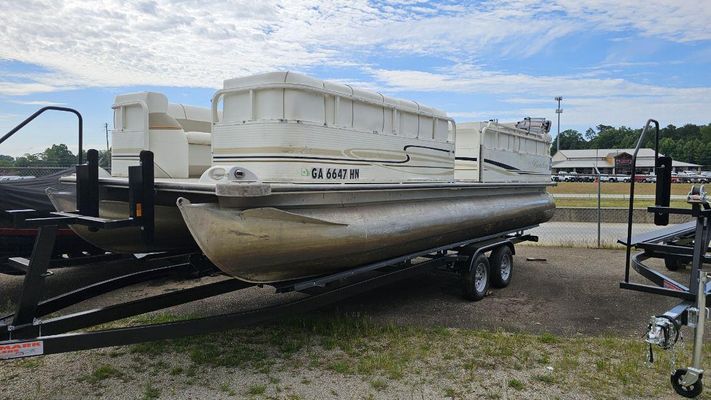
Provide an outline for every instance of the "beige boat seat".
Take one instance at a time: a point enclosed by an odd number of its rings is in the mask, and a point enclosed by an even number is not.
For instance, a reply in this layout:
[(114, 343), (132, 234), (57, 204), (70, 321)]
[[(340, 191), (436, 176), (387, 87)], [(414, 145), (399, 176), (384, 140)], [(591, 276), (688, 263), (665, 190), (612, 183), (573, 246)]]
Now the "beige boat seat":
[(206, 132), (186, 132), (186, 134), (188, 145), (188, 155), (189, 177), (200, 177), (202, 173), (206, 171), (211, 165), (211, 161), (212, 157), (211, 152), (211, 134)]
[(150, 92), (144, 92), (117, 96), (114, 105), (114, 129), (112, 135), (112, 176), (124, 177), (128, 175), (128, 166), (138, 164), (138, 156), (141, 150), (151, 150), (154, 154), (155, 176), (165, 178), (180, 178), (199, 177), (211, 165), (211, 123), (210, 110), (176, 104), (169, 104), (166, 96), (160, 93)]

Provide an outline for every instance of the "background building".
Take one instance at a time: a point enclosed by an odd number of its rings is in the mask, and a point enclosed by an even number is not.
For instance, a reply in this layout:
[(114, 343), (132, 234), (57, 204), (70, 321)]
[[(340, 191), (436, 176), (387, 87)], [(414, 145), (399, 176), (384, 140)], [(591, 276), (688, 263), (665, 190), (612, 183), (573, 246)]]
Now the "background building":
[[(610, 174), (631, 175), (632, 155), (635, 149), (584, 149), (582, 150), (559, 150), (552, 158), (552, 170), (554, 174), (561, 172), (576, 172), (586, 174), (593, 174), (596, 166), (602, 174)], [(641, 174), (652, 173), (654, 166), (654, 149), (648, 148), (642, 148), (638, 152), (636, 173)], [(701, 165), (673, 160), (673, 171), (678, 172), (687, 170), (700, 171)]]

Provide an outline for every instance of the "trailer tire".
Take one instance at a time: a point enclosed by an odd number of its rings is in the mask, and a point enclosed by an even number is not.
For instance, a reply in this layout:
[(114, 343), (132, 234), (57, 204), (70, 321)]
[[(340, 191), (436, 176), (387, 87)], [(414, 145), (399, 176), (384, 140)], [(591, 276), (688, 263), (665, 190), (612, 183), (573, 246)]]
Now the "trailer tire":
[(488, 258), (481, 252), (478, 256), (470, 256), (468, 268), (466, 268), (462, 274), (464, 297), (469, 300), (474, 301), (478, 301), (484, 298), (489, 288), (490, 280), (490, 266)]
[(504, 288), (511, 282), (513, 270), (513, 253), (508, 245), (502, 245), (493, 250), (489, 260), (490, 264), (491, 276), (490, 280), (493, 287), (498, 288)]
[(684, 268), (685, 264), (683, 261), (676, 257), (665, 257), (664, 260), (665, 266), (668, 270), (672, 271), (676, 271)]
[(701, 394), (703, 390), (703, 385), (702, 381), (703, 377), (703, 374), (700, 374), (696, 382), (688, 386), (684, 386), (681, 382), (682, 377), (686, 374), (687, 370), (686, 368), (681, 368), (676, 370), (674, 374), (671, 375), (671, 382), (675, 392), (681, 396), (688, 398), (694, 398)]

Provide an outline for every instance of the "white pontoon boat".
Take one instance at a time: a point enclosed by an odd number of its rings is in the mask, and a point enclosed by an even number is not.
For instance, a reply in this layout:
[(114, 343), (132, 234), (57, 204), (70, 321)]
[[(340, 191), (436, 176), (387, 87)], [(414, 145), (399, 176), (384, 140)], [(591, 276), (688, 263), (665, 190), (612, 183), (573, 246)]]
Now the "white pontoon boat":
[[(142, 238), (139, 226), (95, 231), (78, 225), (74, 228), (78, 234), (99, 247), (116, 253), (199, 249), (222, 271), (245, 281), (261, 283), (282, 281), (323, 274), (471, 238), (531, 226), (551, 219), (555, 203), (545, 189), (550, 184), (549, 121), (530, 119), (508, 125), (493, 121), (457, 125), (445, 113), (420, 104), (288, 72), (279, 72), (228, 80), (214, 96), (211, 110), (170, 104), (160, 93), (135, 93), (116, 97), (111, 172), (99, 177), (101, 218), (126, 218), (129, 214), (129, 166), (138, 164), (140, 151), (151, 150), (154, 158), (155, 190), (155, 234), (148, 244)], [(76, 210), (76, 193), (55, 191), (48, 194), (59, 211)], [(63, 181), (74, 182), (76, 177), (67, 177)]]

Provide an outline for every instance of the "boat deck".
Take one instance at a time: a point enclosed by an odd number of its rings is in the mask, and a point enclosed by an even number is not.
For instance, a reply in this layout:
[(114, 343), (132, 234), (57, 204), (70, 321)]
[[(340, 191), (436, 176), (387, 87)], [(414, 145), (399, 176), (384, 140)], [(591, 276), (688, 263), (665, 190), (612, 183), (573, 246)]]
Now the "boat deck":
[[(555, 183), (497, 182), (492, 183), (469, 181), (461, 181), (434, 183), (430, 182), (422, 183), (402, 183), (396, 184), (390, 183), (386, 184), (378, 183), (287, 183), (235, 182), (215, 183), (200, 182), (199, 178), (174, 179), (170, 178), (155, 178), (155, 186), (157, 190), (164, 191), (192, 193), (215, 194), (217, 186), (250, 185), (257, 185), (268, 186), (271, 192), (322, 192), (355, 191), (419, 190), (428, 189), (507, 188), (529, 188), (554, 186)], [(128, 187), (128, 178), (110, 177), (99, 177), (100, 185), (108, 187)], [(61, 178), (62, 183), (76, 183), (76, 175), (71, 175)]]

